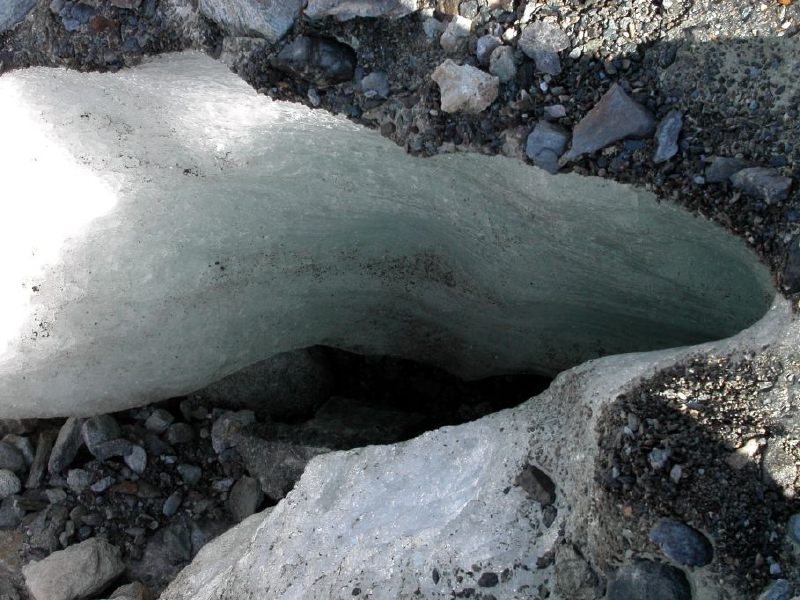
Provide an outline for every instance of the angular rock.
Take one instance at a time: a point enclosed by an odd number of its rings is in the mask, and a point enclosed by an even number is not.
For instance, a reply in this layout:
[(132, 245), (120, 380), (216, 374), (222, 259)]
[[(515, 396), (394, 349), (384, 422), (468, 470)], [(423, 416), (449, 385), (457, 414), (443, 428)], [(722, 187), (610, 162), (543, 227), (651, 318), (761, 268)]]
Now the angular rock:
[(20, 492), (22, 488), (20, 480), (14, 472), (6, 469), (0, 469), (0, 499), (4, 499)]
[(83, 469), (72, 469), (68, 471), (66, 479), (67, 484), (74, 492), (79, 493), (88, 487), (91, 482), (91, 476), (89, 472)]
[(683, 123), (682, 113), (679, 110), (675, 109), (669, 112), (659, 123), (656, 129), (655, 135), (657, 146), (653, 159), (655, 163), (665, 162), (674, 156), (678, 150), (678, 139)]
[(54, 553), (40, 561), (31, 563), (22, 568), (27, 587), (35, 600), (79, 600), (90, 597), (103, 589), (124, 571), (125, 567), (120, 558), (120, 550), (101, 538), (92, 538)]
[(706, 537), (700, 532), (693, 528), (672, 519), (661, 519), (652, 529), (650, 533), (650, 540), (658, 546), (667, 558), (682, 566), (697, 567), (704, 566), (713, 560), (713, 547)]
[(217, 454), (220, 454), (229, 448), (235, 447), (238, 443), (241, 432), (249, 425), (253, 424), (256, 420), (253, 411), (245, 410), (235, 412), (227, 412), (217, 418), (212, 427), (211, 434), (212, 447)]
[(570, 137), (568, 132), (561, 127), (542, 120), (534, 128), (528, 136), (525, 150), (527, 155), (535, 165), (553, 174), (557, 173), (559, 169), (559, 159), (564, 152)]
[(191, 486), (197, 483), (200, 479), (202, 475), (202, 469), (198, 466), (186, 464), (178, 464), (177, 469), (182, 479), (185, 484)]
[(502, 46), (495, 49), (492, 53), (490, 59), (490, 66), (489, 70), (491, 74), (497, 76), (501, 83), (505, 83), (512, 80), (516, 77), (516, 66), (514, 58), (514, 52), (512, 48), (507, 46)]
[(683, 572), (673, 567), (649, 560), (637, 560), (622, 566), (611, 579), (608, 586), (607, 596), (608, 600), (691, 600), (692, 596), (689, 584)]
[(705, 170), (704, 176), (708, 183), (729, 183), (730, 177), (737, 172), (743, 169), (755, 166), (753, 162), (742, 159), (729, 157), (714, 156), (709, 158), (709, 163)]
[(23, 457), (26, 467), (30, 467), (32, 464), (35, 457), (35, 451), (30, 438), (14, 434), (8, 434), (3, 437), (2, 441), (9, 444), (18, 450)]
[(328, 17), (334, 17), (341, 22), (359, 17), (375, 18), (373, 17), (396, 18), (404, 17), (418, 10), (419, 0), (309, 0), (304, 12), (309, 18), (316, 20)]
[(274, 67), (292, 74), (321, 88), (329, 87), (336, 84), (352, 80), (355, 71), (356, 61), (356, 55), (351, 47), (338, 41), (325, 38), (310, 36), (299, 36), (281, 50), (273, 62)]
[(629, 97), (618, 84), (614, 84), (601, 98), (595, 106), (578, 123), (573, 130), (572, 145), (565, 158), (571, 160), (585, 154), (594, 152), (622, 139), (630, 137), (641, 138), (652, 134), (655, 127), (654, 119), (650, 111)]
[(750, 167), (738, 171), (729, 178), (734, 187), (753, 197), (759, 198), (770, 205), (784, 202), (788, 198), (792, 183), (792, 179), (781, 175), (777, 170), (765, 167)]
[(174, 417), (170, 412), (163, 409), (155, 409), (145, 421), (145, 426), (148, 430), (160, 435), (164, 433), (174, 421)]
[(29, 12), (36, 6), (36, 0), (4, 0), (0, 5), (0, 33), (12, 28), (26, 17)]
[(484, 35), (477, 39), (476, 55), (480, 64), (484, 66), (489, 66), (490, 58), (495, 49), (503, 44), (501, 39), (492, 35)]
[(561, 29), (556, 26), (543, 21), (537, 21), (524, 28), (517, 43), (519, 48), (529, 57), (534, 60), (538, 71), (555, 76), (561, 73), (561, 65), (558, 53), (570, 47), (570, 39)]
[(291, 28), (299, 16), (304, 0), (199, 0), (198, 9), (208, 19), (218, 24), (223, 31), (230, 36), (239, 37), (262, 37), (273, 43), (279, 41)]
[(376, 97), (384, 98), (388, 97), (390, 90), (390, 86), (388, 78), (384, 72), (379, 71), (375, 71), (361, 79), (361, 87), (367, 97)]
[(8, 470), (18, 474), (24, 473), (26, 466), (25, 458), (17, 448), (5, 441), (0, 441), (0, 469), (4, 470)]
[(178, 444), (185, 444), (194, 440), (195, 436), (193, 428), (188, 423), (174, 423), (169, 428), (167, 432), (167, 441), (171, 444), (177, 445)]
[(121, 437), (121, 431), (119, 425), (113, 417), (109, 415), (99, 415), (85, 420), (82, 426), (81, 431), (83, 441), (90, 453), (94, 455), (98, 445), (117, 438)]
[(544, 109), (544, 118), (548, 120), (555, 120), (560, 119), (566, 116), (566, 110), (564, 106), (560, 104), (555, 105), (547, 106)]
[(244, 436), (236, 448), (248, 473), (258, 479), (262, 490), (270, 499), (276, 501), (282, 499), (291, 490), (302, 475), (309, 461), (315, 456), (326, 453), (329, 449), (307, 446), (302, 446), (285, 442), (269, 441), (252, 436)]
[(430, 16), (423, 21), (423, 29), (426, 35), (430, 40), (437, 39), (442, 35), (446, 28), (446, 25), (437, 19)]
[(555, 565), (556, 590), (560, 592), (564, 598), (572, 600), (595, 600), (598, 596), (597, 592), (598, 578), (585, 558), (581, 556), (569, 545), (559, 545), (556, 550)]
[(440, 39), (440, 45), (447, 53), (454, 53), (462, 51), (465, 49), (469, 38), (472, 26), (472, 20), (456, 15), (451, 20), (447, 25)]
[(499, 89), (499, 79), (469, 65), (459, 66), (448, 58), (433, 71), (432, 78), (439, 86), (441, 95), (441, 109), (447, 113), (463, 112), (476, 114), (486, 109), (497, 97)]
[(26, 510), (22, 507), (18, 496), (13, 495), (5, 498), (0, 502), (0, 531), (12, 529), (18, 526), (21, 520), (26, 514)]
[(53, 430), (47, 430), (42, 432), (38, 435), (36, 449), (33, 461), (31, 465), (25, 487), (29, 489), (38, 488), (41, 484), (46, 471), (50, 454), (58, 433)]
[(278, 419), (294, 419), (307, 417), (330, 396), (333, 383), (333, 374), (322, 356), (306, 348), (275, 355), (265, 360), (257, 362), (195, 393), (214, 405), (237, 409), (247, 409)]
[(147, 453), (145, 449), (138, 445), (133, 445), (123, 457), (124, 462), (131, 470), (140, 475), (145, 471), (147, 464)]
[(173, 564), (179, 564), (191, 560), (192, 554), (192, 545), (190, 528), (184, 523), (179, 521), (170, 525), (163, 530), (162, 536), (164, 548), (169, 562)]
[(523, 469), (517, 477), (515, 483), (519, 486), (534, 500), (544, 507), (554, 503), (556, 498), (555, 489), (555, 484), (549, 476), (536, 466), (528, 464)]
[(235, 483), (230, 492), (228, 500), (228, 508), (234, 519), (237, 523), (242, 521), (256, 512), (264, 499), (264, 494), (258, 481), (252, 477), (244, 476)]
[(81, 430), (82, 420), (74, 417), (69, 417), (62, 426), (57, 436), (50, 454), (48, 465), (48, 469), (50, 473), (55, 475), (60, 473), (72, 463), (82, 443)]

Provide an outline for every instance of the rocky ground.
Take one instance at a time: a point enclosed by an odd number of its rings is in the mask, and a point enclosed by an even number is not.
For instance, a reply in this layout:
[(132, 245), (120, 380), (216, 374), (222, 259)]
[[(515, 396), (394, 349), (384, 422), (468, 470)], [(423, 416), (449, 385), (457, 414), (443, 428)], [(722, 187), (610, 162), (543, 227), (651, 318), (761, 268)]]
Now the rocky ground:
[[(29, 588), (37, 598), (50, 598), (52, 581), (87, 584), (86, 596), (97, 597), (113, 582), (128, 581), (155, 597), (209, 540), (256, 512), (276, 503), (291, 489), (311, 457), (334, 450), (401, 441), (442, 425), (464, 422), (523, 401), (546, 387), (548, 381), (538, 377), (500, 377), (467, 384), (437, 369), (398, 359), (361, 356), (322, 347), (277, 356), (186, 398), (171, 399), (159, 405), (84, 419), (0, 422), (0, 599), (25, 599)], [(80, 568), (87, 558), (79, 550), (61, 559), (63, 550), (77, 547), (117, 566), (90, 574)], [(255, 397), (251, 384), (265, 376), (271, 380)], [(48, 558), (38, 570), (22, 569), (20, 565)], [(272, 394), (273, 410), (264, 413), (263, 394)], [(280, 397), (291, 400), (281, 405)]]
[[(637, 184), (716, 221), (743, 238), (762, 256), (787, 294), (800, 293), (800, 210), (796, 188), (800, 158), (797, 142), (800, 7), (791, 1), (660, 1), (656, 2), (467, 0), (422, 3), (412, 15), (378, 19), (296, 19), (281, 37), (240, 28), (214, 14), (200, 15), (190, 1), (118, 0), (108, 2), (57, 0), (37, 3), (24, 20), (0, 33), (0, 71), (37, 64), (114, 70), (137, 63), (145, 55), (195, 46), (219, 57), (263, 94), (346, 115), (419, 155), (466, 151), (513, 156), (555, 172), (573, 171)], [(608, 566), (637, 557), (608, 589), (609, 597), (625, 598), (625, 583), (642, 574), (672, 590), (670, 598), (689, 597), (682, 567), (754, 596), (772, 584), (767, 598), (790, 598), (789, 582), (800, 583), (795, 544), (800, 544), (797, 522), (795, 400), (799, 365), (779, 363), (766, 351), (750, 357), (701, 357), (679, 369), (664, 372), (608, 407), (600, 426), (602, 457), (597, 466), (599, 517), (608, 534)], [(87, 441), (96, 426), (104, 443), (118, 442), (117, 454), (100, 459), (88, 443), (60, 468), (43, 469), (59, 423), (22, 424), (1, 447), (28, 484), (38, 468), (41, 479), (3, 500), (6, 545), (21, 544), (25, 561), (102, 534), (120, 549), (127, 576), (157, 590), (208, 538), (254, 510), (280, 498), (314, 452), (400, 438), (442, 423), (468, 419), (494, 408), (473, 401), (449, 407), (433, 419), (418, 405), (397, 419), (397, 406), (389, 402), (383, 437), (364, 437), (377, 413), (348, 430), (360, 398), (350, 385), (347, 402), (334, 401), (282, 424), (251, 413), (226, 413), (218, 392), (211, 403), (185, 399), (104, 419), (69, 424), (77, 441)], [(247, 463), (277, 452), (292, 459), (289, 472), (262, 474)], [(0, 598), (24, 597), (19, 578), (15, 590), (0, 582)], [(19, 565), (19, 557), (0, 550), (0, 566)], [(764, 476), (766, 463), (786, 477), (780, 482)], [(146, 454), (147, 468), (137, 474), (139, 449)], [(14, 475), (0, 484), (16, 490)], [(154, 540), (161, 554), (147, 553)]]

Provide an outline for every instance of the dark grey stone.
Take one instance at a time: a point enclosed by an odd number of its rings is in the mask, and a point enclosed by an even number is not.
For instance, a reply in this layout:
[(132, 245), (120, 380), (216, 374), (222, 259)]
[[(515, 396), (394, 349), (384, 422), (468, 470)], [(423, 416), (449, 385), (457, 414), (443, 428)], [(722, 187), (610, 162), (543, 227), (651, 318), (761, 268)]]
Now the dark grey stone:
[(482, 573), (478, 581), (478, 586), (484, 588), (491, 587), (495, 587), (499, 582), (499, 578), (496, 573), (487, 571)]
[(137, 445), (133, 445), (127, 453), (123, 457), (124, 462), (131, 470), (140, 475), (145, 471), (147, 464), (147, 451), (141, 446)]
[(671, 560), (683, 566), (699, 567), (707, 564), (713, 559), (713, 547), (707, 538), (700, 532), (680, 522), (670, 519), (661, 519), (653, 528), (650, 533), (650, 540), (660, 547), (661, 551)]
[(39, 487), (42, 483), (52, 448), (56, 438), (57, 434), (54, 430), (47, 430), (40, 433), (38, 437), (33, 461), (31, 465), (25, 487), (29, 489), (34, 489)]
[(163, 543), (167, 558), (173, 564), (191, 561), (192, 553), (192, 548), (191, 529), (185, 523), (179, 522), (170, 525), (163, 530)]
[(516, 77), (516, 66), (514, 58), (514, 52), (512, 48), (507, 46), (500, 46), (493, 51), (490, 58), (490, 73), (496, 76), (501, 82), (505, 83), (510, 81)]
[(232, 488), (228, 500), (228, 509), (236, 522), (240, 522), (255, 513), (264, 499), (264, 494), (258, 481), (252, 477), (244, 476), (237, 481)]
[(540, 469), (533, 465), (527, 464), (517, 477), (515, 483), (523, 489), (534, 500), (544, 506), (546, 506), (554, 503), (556, 497), (555, 490), (555, 485), (551, 478)]
[(145, 422), (145, 426), (148, 430), (160, 435), (165, 432), (174, 421), (174, 417), (170, 412), (163, 409), (155, 409)]
[(691, 600), (691, 589), (684, 573), (678, 569), (661, 563), (647, 560), (637, 560), (622, 566), (610, 580), (607, 592), (607, 600)]
[(0, 503), (0, 530), (7, 530), (15, 528), (20, 523), (21, 519), (25, 516), (26, 512), (19, 502), (19, 497), (13, 495), (3, 499)]
[(557, 173), (559, 168), (558, 160), (565, 150), (569, 139), (569, 133), (560, 126), (541, 120), (534, 128), (528, 136), (526, 143), (526, 154), (533, 162), (537, 166), (551, 173)]
[(97, 446), (108, 441), (122, 437), (119, 425), (111, 415), (99, 415), (87, 419), (82, 425), (81, 432), (83, 441), (90, 453), (95, 454)]
[(11, 471), (17, 474), (21, 474), (25, 471), (26, 465), (24, 457), (20, 451), (8, 442), (2, 441), (0, 444), (0, 469), (3, 469)]
[[(788, 293), (792, 294), (800, 292), (800, 236), (796, 236), (788, 245), (786, 262), (782, 276), (782, 284), (784, 288)], [(797, 541), (800, 542), (800, 537)]]
[(197, 483), (200, 479), (202, 475), (202, 468), (197, 466), (188, 464), (177, 464), (177, 469), (184, 483), (191, 486)]
[(250, 475), (257, 478), (264, 493), (271, 499), (276, 501), (282, 499), (293, 487), (302, 474), (309, 460), (315, 456), (327, 452), (327, 449), (292, 444), (284, 442), (268, 441), (252, 436), (245, 436), (241, 441), (237, 448), (246, 469)]
[(99, 461), (105, 461), (113, 457), (124, 457), (131, 453), (134, 445), (129, 440), (122, 438), (117, 438), (119, 439), (110, 440), (97, 445), (93, 454)]
[(729, 183), (730, 177), (737, 172), (743, 169), (755, 166), (752, 162), (737, 158), (714, 156), (709, 158), (709, 163), (705, 170), (705, 180), (709, 183)]
[(193, 428), (188, 423), (173, 423), (169, 428), (167, 432), (167, 441), (171, 444), (183, 444), (188, 443), (194, 440), (195, 436)]
[(642, 138), (651, 135), (655, 128), (655, 121), (650, 111), (629, 97), (618, 84), (614, 84), (602, 97), (598, 103), (580, 120), (573, 130), (572, 145), (566, 157), (571, 160), (585, 154), (597, 151), (619, 140), (630, 137)]
[(321, 88), (352, 80), (356, 64), (356, 54), (350, 46), (337, 41), (325, 38), (308, 36), (300, 36), (283, 48), (273, 62), (274, 67), (292, 74)]
[(170, 517), (174, 516), (177, 512), (183, 500), (182, 495), (178, 492), (173, 492), (165, 501), (163, 505), (162, 512), (165, 516)]
[(71, 464), (75, 457), (82, 443), (81, 431), (82, 419), (78, 419), (74, 417), (69, 417), (59, 431), (51, 452), (48, 464), (48, 469), (50, 473), (54, 475), (59, 474)]
[(388, 97), (390, 92), (390, 85), (386, 73), (379, 71), (375, 71), (361, 79), (361, 87), (366, 96), (376, 96), (382, 98)]
[(734, 187), (751, 196), (761, 199), (768, 204), (777, 204), (787, 200), (792, 184), (792, 179), (781, 175), (777, 170), (766, 167), (751, 167), (740, 170), (731, 176), (730, 180)]
[(653, 159), (655, 163), (665, 162), (674, 156), (678, 150), (678, 139), (683, 123), (682, 113), (678, 110), (671, 110), (659, 123), (656, 129), (655, 135), (657, 146)]
[(477, 41), (476, 54), (478, 61), (481, 65), (486, 66), (489, 64), (491, 55), (496, 48), (502, 46), (502, 40), (496, 36), (490, 35), (482, 35)]
[(800, 544), (800, 513), (796, 513), (789, 518), (787, 525), (787, 532), (791, 540), (796, 543)]

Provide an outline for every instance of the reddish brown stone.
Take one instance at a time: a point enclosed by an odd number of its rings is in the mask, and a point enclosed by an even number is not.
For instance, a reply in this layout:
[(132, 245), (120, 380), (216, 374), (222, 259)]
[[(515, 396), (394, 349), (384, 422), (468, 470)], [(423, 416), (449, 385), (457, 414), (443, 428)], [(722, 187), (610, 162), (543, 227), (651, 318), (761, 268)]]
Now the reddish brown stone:
[(98, 33), (114, 31), (119, 26), (119, 22), (108, 19), (101, 15), (93, 15), (89, 21), (89, 25), (93, 32)]

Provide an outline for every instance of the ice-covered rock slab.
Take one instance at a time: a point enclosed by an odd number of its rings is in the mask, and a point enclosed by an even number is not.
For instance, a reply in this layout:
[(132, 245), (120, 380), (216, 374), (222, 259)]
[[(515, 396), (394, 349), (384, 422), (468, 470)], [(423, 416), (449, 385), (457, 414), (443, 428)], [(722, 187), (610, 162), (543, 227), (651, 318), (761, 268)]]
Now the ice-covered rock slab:
[(464, 154), (416, 159), (380, 136), (324, 112), (267, 100), (210, 57), (189, 53), (161, 57), (139, 67), (114, 74), (90, 74), (40, 68), (9, 73), (0, 78), (0, 160), (3, 184), (0, 258), (0, 417), (83, 415), (106, 412), (189, 392), (278, 352), (320, 343), (376, 354), (389, 354), (431, 362), (471, 378), (515, 370), (552, 373), (600, 354), (668, 347), (728, 336), (759, 318), (772, 294), (767, 273), (743, 245), (715, 226), (632, 188), (581, 176), (553, 176), (514, 160)]

